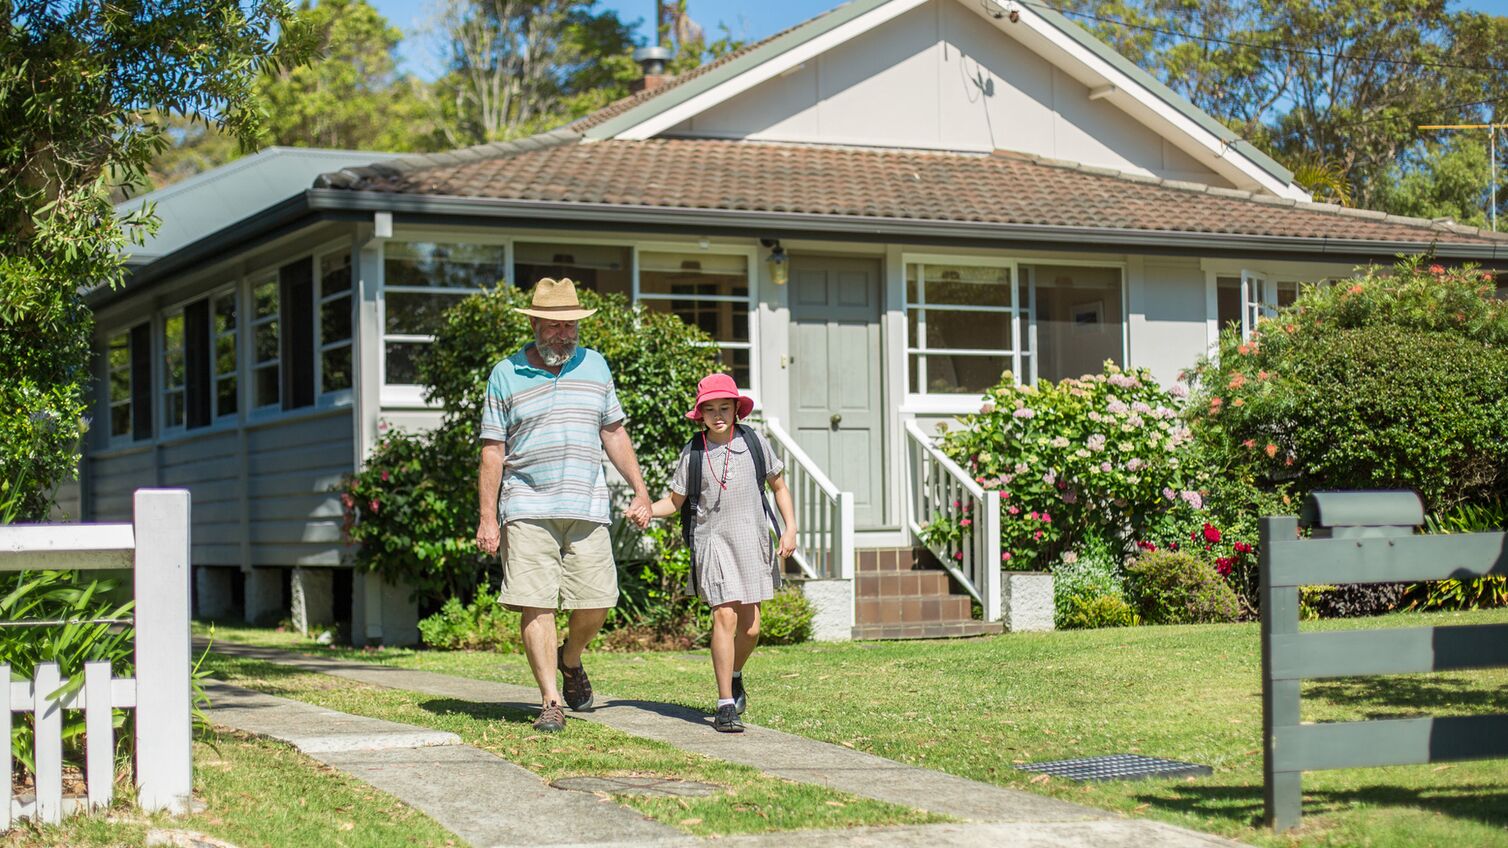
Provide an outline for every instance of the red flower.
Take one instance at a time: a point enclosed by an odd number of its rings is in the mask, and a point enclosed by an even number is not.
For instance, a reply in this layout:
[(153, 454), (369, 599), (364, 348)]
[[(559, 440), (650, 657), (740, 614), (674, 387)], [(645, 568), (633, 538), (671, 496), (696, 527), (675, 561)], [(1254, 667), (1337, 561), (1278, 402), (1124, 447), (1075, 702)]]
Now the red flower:
[(390, 477), (388, 470), (382, 470), (380, 476), (381, 480), (385, 483), (389, 481)]
[(1433, 275), (1440, 276), (1444, 274), (1446, 270), (1444, 267), (1438, 264), (1433, 264), (1428, 267), (1428, 271)]
[(953, 558), (957, 561), (962, 561), (963, 557), (962, 551), (953, 553)]
[(1237, 553), (1248, 554), (1253, 552), (1254, 548), (1251, 544), (1237, 541), (1233, 544), (1233, 548)]
[(1157, 545), (1154, 543), (1146, 541), (1137, 541), (1137, 546), (1144, 551), (1151, 552), (1157, 550)]
[(368, 505), (369, 511), (375, 514), (379, 511), (380, 504), (378, 499), (375, 498), (370, 500)]
[[(1202, 530), (1202, 534), (1205, 541), (1211, 544), (1219, 543), (1221, 539), (1221, 535), (1219, 530), (1209, 523), (1204, 523)], [(1194, 540), (1199, 541), (1196, 537)]]
[(1215, 560), (1215, 570), (1222, 576), (1227, 576), (1232, 572), (1235, 561), (1232, 557), (1220, 557)]

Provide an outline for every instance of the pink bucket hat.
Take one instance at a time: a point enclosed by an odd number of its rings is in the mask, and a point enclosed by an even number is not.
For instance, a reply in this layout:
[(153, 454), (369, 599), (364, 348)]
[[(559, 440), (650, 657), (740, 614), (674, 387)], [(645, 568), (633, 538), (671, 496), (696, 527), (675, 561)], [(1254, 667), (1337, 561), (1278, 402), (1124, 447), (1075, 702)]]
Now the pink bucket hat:
[(700, 407), (705, 402), (718, 399), (737, 399), (736, 418), (741, 419), (747, 417), (753, 409), (753, 399), (740, 394), (733, 378), (726, 373), (715, 373), (704, 378), (699, 382), (696, 400), (686, 417), (690, 419), (700, 421), (702, 417)]

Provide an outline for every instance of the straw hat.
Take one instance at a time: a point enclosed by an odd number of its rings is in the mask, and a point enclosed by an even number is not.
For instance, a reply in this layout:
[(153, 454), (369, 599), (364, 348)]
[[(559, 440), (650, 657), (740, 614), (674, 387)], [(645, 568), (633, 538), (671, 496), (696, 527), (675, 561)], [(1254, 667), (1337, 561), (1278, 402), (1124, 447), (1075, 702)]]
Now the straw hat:
[(516, 308), (515, 311), (533, 317), (550, 320), (563, 321), (577, 321), (593, 315), (597, 310), (583, 308), (578, 299), (574, 282), (567, 278), (559, 279), (541, 278), (533, 289), (531, 308)]

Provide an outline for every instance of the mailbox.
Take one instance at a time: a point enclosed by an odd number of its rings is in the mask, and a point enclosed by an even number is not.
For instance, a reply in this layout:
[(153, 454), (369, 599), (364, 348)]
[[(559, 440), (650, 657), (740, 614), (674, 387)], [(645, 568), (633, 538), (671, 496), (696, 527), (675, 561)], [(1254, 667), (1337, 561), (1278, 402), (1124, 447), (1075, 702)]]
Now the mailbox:
[(1416, 527), (1424, 523), (1424, 506), (1414, 491), (1332, 491), (1312, 493), (1305, 501), (1299, 519), (1300, 526), (1311, 528), (1313, 538), (1368, 538), (1412, 535)]

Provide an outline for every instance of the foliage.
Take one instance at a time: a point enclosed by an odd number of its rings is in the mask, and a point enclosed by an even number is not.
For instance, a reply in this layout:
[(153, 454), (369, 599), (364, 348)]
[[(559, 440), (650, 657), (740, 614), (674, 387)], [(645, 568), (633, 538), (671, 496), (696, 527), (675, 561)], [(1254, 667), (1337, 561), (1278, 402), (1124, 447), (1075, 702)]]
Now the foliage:
[(459, 597), (452, 596), (446, 600), (440, 611), (420, 621), (418, 627), (423, 644), (432, 648), (451, 650), (483, 650), (507, 653), (521, 653), (523, 649), (520, 628), (520, 614), (507, 609), (498, 599), (498, 591), (485, 584), (478, 588), (472, 601), (464, 604)]
[(1297, 302), (1259, 325), (1257, 336), (1245, 343), (1232, 329), (1221, 335), (1218, 357), (1202, 360), (1193, 373), (1196, 392), (1189, 414), (1200, 442), (1223, 457), (1228, 469), (1293, 504), (1313, 489), (1413, 488), (1433, 511), (1494, 496), (1508, 486), (1508, 403), (1500, 389), (1508, 379), (1508, 304), (1494, 299), (1492, 283), (1476, 271), (1428, 266), (1416, 257), (1401, 262), (1389, 273), (1369, 267), (1359, 277), (1323, 288), (1307, 287)]
[(760, 643), (768, 645), (783, 645), (796, 644), (810, 639), (815, 609), (800, 589), (794, 586), (785, 586), (761, 606)]
[[(1002, 558), (1006, 567), (1044, 570), (1085, 536), (1109, 539), (1133, 537), (1178, 501), (1200, 510), (1203, 497), (1192, 487), (1197, 472), (1184, 464), (1179, 451), (1191, 437), (1179, 418), (1180, 397), (1161, 388), (1147, 370), (1125, 371), (1107, 362), (1104, 373), (1035, 386), (1017, 385), (1010, 372), (989, 392), (979, 413), (962, 417), (963, 428), (945, 433), (940, 447), (987, 489), (1001, 491)], [(971, 526), (947, 527), (948, 518), (929, 522), (928, 533), (972, 532)]]
[(691, 556), (682, 539), (678, 516), (669, 520), (652, 524), (643, 533), (651, 553), (647, 558), (618, 562), (620, 600), (610, 615), (609, 627), (634, 632), (634, 637), (646, 645), (675, 645), (686, 647), (703, 642), (710, 628), (710, 621), (695, 594), (690, 590)]
[[(1411, 585), (1406, 590), (1406, 601), (1411, 609), (1429, 610), (1434, 609), (1457, 610), (1508, 606), (1508, 576), (1494, 575), (1473, 580), (1450, 579)], [(1508, 501), (1497, 499), (1488, 502), (1461, 504), (1449, 510), (1427, 516), (1425, 529), (1426, 533), (1458, 533), (1501, 532), (1508, 528)]]
[(250, 91), (255, 76), (264, 66), (302, 57), (309, 42), (283, 0), (189, 0), (173, 4), (126, 5), (21, 0), (5, 3), (7, 22), (0, 36), (0, 234), (0, 374), (0, 445), (0, 479), (25, 479), (29, 487), (21, 517), (35, 520), (45, 514), (55, 485), (76, 473), (79, 439), (87, 428), (83, 396), (88, 380), (92, 321), (81, 294), (86, 287), (115, 287), (123, 280), (122, 248), (152, 225), (150, 209), (118, 221), (110, 197), (116, 183), (138, 181), (163, 138), (156, 114), (202, 114), (250, 143), (261, 125)]
[(1215, 623), (1235, 621), (1239, 615), (1239, 604), (1235, 593), (1210, 564), (1187, 551), (1163, 551), (1144, 552), (1126, 566), (1126, 588), (1132, 603), (1144, 621), (1151, 624)]
[[(421, 434), (385, 431), (363, 469), (347, 478), (341, 486), (347, 537), (358, 544), (355, 566), (413, 587), (421, 597), (436, 601), (466, 595), (496, 558), (481, 555), (474, 542), (477, 521), (476, 478), (479, 453), (478, 431), (485, 383), (494, 365), (533, 339), (527, 318), (512, 310), (527, 303), (530, 293), (504, 284), (465, 299), (446, 312), (433, 344), (419, 358), (418, 367), (429, 400), (443, 405), (446, 417), (437, 429)], [(693, 398), (697, 381), (716, 368), (716, 349), (704, 345), (708, 337), (673, 315), (629, 306), (621, 295), (599, 295), (585, 290), (578, 292), (584, 304), (600, 311), (580, 324), (580, 343), (601, 353), (609, 363), (646, 482), (652, 493), (662, 490), (693, 427), (690, 421), (665, 409), (667, 400)]]
[(1441, 141), (1422, 141), (1407, 148), (1389, 168), (1378, 192), (1377, 207), (1395, 214), (1426, 218), (1449, 218), (1467, 226), (1489, 227), (1487, 211), (1491, 169), (1487, 143), (1477, 132), (1463, 131), (1451, 135)]
[(1070, 552), (1064, 556), (1064, 562), (1053, 569), (1055, 624), (1060, 629), (1074, 629), (1131, 625), (1136, 623), (1136, 616), (1125, 599), (1117, 547), (1091, 538), (1084, 547), (1085, 553)]
[(1305, 591), (1301, 604), (1307, 614), (1319, 618), (1345, 618), (1380, 615), (1397, 609), (1404, 594), (1405, 585), (1397, 583), (1353, 584), (1342, 586), (1325, 586), (1303, 587)]

